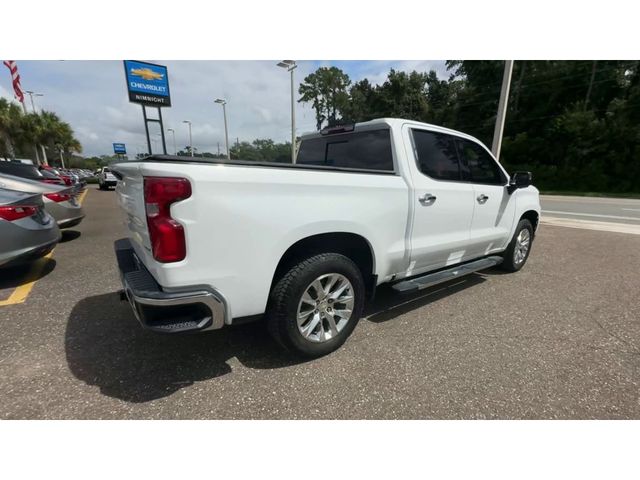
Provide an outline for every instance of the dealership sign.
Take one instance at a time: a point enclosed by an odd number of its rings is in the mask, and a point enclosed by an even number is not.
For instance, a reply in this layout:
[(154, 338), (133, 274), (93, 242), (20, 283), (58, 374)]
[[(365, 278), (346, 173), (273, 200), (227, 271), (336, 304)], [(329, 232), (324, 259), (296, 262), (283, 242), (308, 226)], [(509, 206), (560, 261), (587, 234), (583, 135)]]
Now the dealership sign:
[(126, 154), (126, 147), (124, 143), (113, 143), (113, 149), (115, 154)]
[(125, 60), (124, 65), (126, 77), (128, 93), (130, 102), (137, 103), (148, 106), (161, 107), (167, 107), (171, 106), (170, 94), (167, 69), (165, 66), (142, 62), (129, 60)]

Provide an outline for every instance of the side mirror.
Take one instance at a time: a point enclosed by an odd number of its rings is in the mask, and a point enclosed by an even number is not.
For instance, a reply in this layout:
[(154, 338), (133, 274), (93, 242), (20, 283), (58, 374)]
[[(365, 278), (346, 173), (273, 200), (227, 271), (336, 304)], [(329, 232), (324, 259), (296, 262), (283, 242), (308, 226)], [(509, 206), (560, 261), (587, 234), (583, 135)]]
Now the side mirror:
[(532, 184), (532, 173), (525, 171), (518, 171), (513, 174), (510, 181), (508, 188), (509, 195), (510, 194), (517, 189), (520, 188), (526, 188)]

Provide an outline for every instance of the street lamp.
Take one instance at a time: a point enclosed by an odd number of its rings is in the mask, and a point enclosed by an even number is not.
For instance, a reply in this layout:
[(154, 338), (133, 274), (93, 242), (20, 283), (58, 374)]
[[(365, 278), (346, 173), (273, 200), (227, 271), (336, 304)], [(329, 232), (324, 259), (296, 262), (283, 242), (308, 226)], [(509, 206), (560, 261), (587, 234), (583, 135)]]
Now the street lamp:
[(176, 139), (175, 134), (175, 130), (172, 128), (168, 128), (167, 131), (172, 133), (173, 138), (174, 154), (175, 155), (177, 155)]
[(189, 144), (190, 154), (192, 158), (194, 156), (192, 140), (192, 127), (191, 129), (192, 122), (188, 120), (185, 120), (182, 122), (188, 124), (189, 132)]
[(41, 93), (37, 93), (33, 91), (25, 91), (25, 93), (29, 94), (32, 107), (33, 113), (37, 113), (36, 110), (33, 97), (41, 97), (45, 95)]
[(223, 109), (224, 122), (225, 132), (225, 142), (227, 154), (227, 159), (230, 160), (230, 152), (229, 148), (228, 131), (227, 121), (226, 110), (226, 100), (222, 99), (217, 99), (216, 98), (215, 103), (222, 105)]
[(295, 61), (291, 60), (284, 60), (278, 63), (277, 66), (286, 69), (290, 72), (291, 76), (291, 139), (291, 153), (292, 163), (296, 163), (295, 147), (296, 143), (295, 126), (295, 111), (294, 88), (294, 69), (297, 68)]

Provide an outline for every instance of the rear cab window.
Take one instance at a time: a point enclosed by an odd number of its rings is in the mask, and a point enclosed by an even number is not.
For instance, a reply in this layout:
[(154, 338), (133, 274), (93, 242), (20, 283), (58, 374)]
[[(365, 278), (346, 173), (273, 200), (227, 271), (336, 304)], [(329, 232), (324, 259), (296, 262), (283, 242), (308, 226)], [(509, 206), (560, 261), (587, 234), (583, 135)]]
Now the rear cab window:
[(296, 163), (302, 165), (310, 165), (393, 172), (394, 168), (390, 132), (388, 128), (377, 129), (358, 132), (339, 134), (331, 134), (319, 137), (313, 137), (302, 140)]

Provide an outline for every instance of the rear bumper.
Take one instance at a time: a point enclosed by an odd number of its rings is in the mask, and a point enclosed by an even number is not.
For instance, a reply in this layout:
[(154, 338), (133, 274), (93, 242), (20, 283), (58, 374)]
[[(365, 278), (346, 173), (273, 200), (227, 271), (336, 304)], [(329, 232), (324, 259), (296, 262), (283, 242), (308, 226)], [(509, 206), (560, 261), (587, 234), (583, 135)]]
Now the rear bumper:
[(47, 242), (42, 245), (35, 246), (28, 249), (11, 258), (6, 259), (4, 260), (0, 259), (0, 265), (3, 267), (12, 267), (33, 261), (43, 257), (50, 253), (54, 249), (58, 242), (58, 239)]
[(85, 216), (84, 214), (80, 216), (75, 218), (74, 218), (63, 220), (59, 222), (58, 223), (58, 227), (62, 229), (63, 228), (69, 228), (77, 225), (81, 223), (81, 222)]
[(171, 291), (167, 291), (157, 283), (153, 277), (136, 256), (129, 239), (120, 239), (115, 242), (114, 246), (124, 292), (137, 318), (143, 327), (157, 332), (168, 333), (174, 333), (213, 330), (221, 328), (225, 323), (227, 309), (223, 297), (218, 293), (208, 288), (196, 287)]

